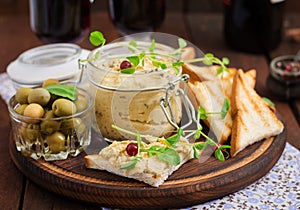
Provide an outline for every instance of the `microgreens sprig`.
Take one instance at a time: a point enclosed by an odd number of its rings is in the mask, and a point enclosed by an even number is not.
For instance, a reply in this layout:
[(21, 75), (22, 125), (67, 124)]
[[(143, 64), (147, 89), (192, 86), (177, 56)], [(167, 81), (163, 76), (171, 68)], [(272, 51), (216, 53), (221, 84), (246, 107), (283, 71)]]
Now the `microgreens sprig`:
[[(129, 162), (122, 166), (121, 165), (121, 169), (129, 169), (135, 166), (142, 158), (142, 157), (139, 152), (145, 152), (151, 157), (155, 155), (157, 155), (158, 159), (165, 161), (171, 164), (177, 166), (180, 162), (180, 157), (178, 153), (172, 148), (170, 148), (166, 146), (161, 146), (155, 145), (149, 148), (146, 148), (142, 147), (142, 141), (141, 136), (137, 131), (136, 133), (126, 130), (115, 125), (112, 125), (113, 128), (125, 133), (136, 136), (136, 138), (138, 146), (138, 150), (137, 155), (132, 158)], [(178, 139), (178, 140), (174, 141), (174, 139), (166, 139), (170, 146), (176, 144), (180, 137), (180, 135)]]
[[(142, 146), (142, 141), (141, 136), (138, 132), (136, 133), (126, 130), (115, 125), (112, 125), (112, 127), (122, 132), (136, 136), (137, 141), (138, 145), (138, 150), (137, 155), (133, 157), (130, 161), (121, 167), (121, 169), (129, 169), (134, 167), (138, 162), (138, 161), (142, 160), (141, 152), (146, 152), (150, 158), (151, 157), (157, 154), (158, 159), (167, 162), (172, 165), (176, 166), (176, 165), (180, 164), (180, 157), (176, 150), (178, 141), (180, 140), (181, 136), (183, 136), (185, 132), (180, 128), (178, 128), (176, 133), (170, 137), (166, 138), (160, 138), (160, 140), (164, 140), (168, 146), (160, 146), (156, 145), (149, 147), (151, 148), (146, 148)], [(194, 153), (194, 158), (199, 158), (200, 156), (198, 151), (204, 150), (208, 145), (215, 146), (214, 154), (215, 158), (223, 162), (229, 157), (229, 153), (225, 150), (231, 147), (228, 145), (221, 145), (213, 140), (202, 131), (202, 125), (195, 131), (185, 131), (188, 132), (195, 132), (195, 137), (200, 138), (201, 135), (206, 138), (206, 142), (195, 142), (192, 146)]]
[(101, 47), (105, 45), (106, 41), (106, 39), (104, 37), (103, 33), (102, 33), (98, 31), (94, 31), (90, 33), (90, 35), (89, 40), (92, 45), (97, 46), (101, 46)]
[(275, 107), (275, 105), (269, 98), (263, 97), (262, 96), (262, 100), (263, 100), (269, 105), (273, 107)]
[(220, 112), (208, 112), (202, 107), (198, 107), (198, 112), (200, 116), (200, 119), (203, 120), (207, 119), (209, 114), (219, 114), (221, 115), (221, 119), (224, 119), (230, 108), (230, 103), (228, 99), (226, 98), (225, 97), (224, 102), (222, 108)]
[[(227, 66), (229, 64), (229, 60), (226, 56), (221, 59), (215, 57), (212, 53), (208, 53), (204, 55), (204, 57), (197, 58), (189, 60), (181, 61), (169, 62), (165, 63), (156, 58), (163, 55), (155, 52), (155, 40), (153, 39), (150, 45), (148, 54), (143, 50), (145, 49), (140, 49), (136, 41), (131, 41), (126, 45), (131, 52), (136, 53), (142, 51), (139, 55), (132, 56), (126, 57), (133, 65), (132, 67), (121, 70), (121, 73), (128, 74), (133, 74), (139, 66), (144, 66), (144, 62), (146, 57), (151, 60), (152, 64), (156, 67), (160, 68), (163, 70), (169, 67), (173, 68), (177, 75), (181, 70), (177, 67), (181, 67), (185, 63), (190, 63), (201, 62), (206, 65), (211, 65), (215, 64), (219, 66), (217, 70), (217, 75), (223, 75), (224, 72), (230, 72)], [(90, 41), (94, 46), (98, 46), (102, 47), (106, 42), (106, 40), (101, 32), (95, 31), (90, 33)], [(180, 38), (178, 40), (178, 48), (172, 52), (168, 54), (162, 56), (179, 56), (183, 52), (185, 47), (187, 46), (187, 42), (184, 39)], [(94, 59), (98, 59), (100, 51), (94, 55)]]
[(206, 65), (211, 65), (215, 64), (220, 66), (218, 67), (217, 71), (217, 75), (223, 74), (225, 72), (231, 73), (230, 72), (227, 66), (230, 62), (229, 58), (225, 57), (223, 57), (220, 61), (220, 59), (214, 56), (214, 54), (210, 53), (206, 53), (204, 56), (204, 57), (192, 59), (190, 60), (185, 60), (185, 63), (190, 63), (201, 62)]

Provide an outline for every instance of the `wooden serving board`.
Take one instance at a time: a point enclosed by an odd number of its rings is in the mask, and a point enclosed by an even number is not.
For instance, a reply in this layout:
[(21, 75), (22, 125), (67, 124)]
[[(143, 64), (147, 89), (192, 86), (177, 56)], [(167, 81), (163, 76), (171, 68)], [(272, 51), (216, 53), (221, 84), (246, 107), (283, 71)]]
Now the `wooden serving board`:
[[(199, 204), (214, 199), (219, 198), (244, 188), (263, 176), (273, 167), (280, 157), (285, 146), (286, 140), (286, 130), (284, 132), (273, 138), (266, 139), (252, 145), (241, 152), (235, 157), (222, 162), (218, 161), (214, 157), (208, 156), (206, 161), (202, 160), (194, 159), (186, 163), (170, 176), (164, 184), (157, 188), (152, 187), (140, 182), (130, 179), (122, 177), (103, 171), (86, 168), (84, 162), (85, 152), (76, 157), (61, 161), (48, 162), (41, 160), (37, 161), (23, 156), (16, 149), (11, 136), (10, 143), (10, 154), (17, 167), (31, 180), (41, 186), (51, 191), (74, 199), (99, 205), (103, 207), (118, 208), (180, 208)], [(97, 142), (98, 146), (103, 146), (103, 141), (93, 139), (93, 142)], [(88, 154), (95, 151), (87, 150)]]

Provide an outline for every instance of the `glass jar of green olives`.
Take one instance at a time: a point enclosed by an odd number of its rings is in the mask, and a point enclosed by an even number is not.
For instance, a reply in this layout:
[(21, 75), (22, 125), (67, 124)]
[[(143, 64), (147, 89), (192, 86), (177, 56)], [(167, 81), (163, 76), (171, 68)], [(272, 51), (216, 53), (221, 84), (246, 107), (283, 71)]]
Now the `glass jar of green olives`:
[(40, 101), (39, 96), (40, 94), (44, 101), (47, 96), (42, 92), (48, 92), (41, 88), (36, 88), (29, 90), (28, 98), (23, 96), (26, 95), (26, 88), (24, 88), (10, 99), (8, 107), (11, 119), (13, 135), (17, 150), (21, 152), (23, 155), (31, 157), (35, 159), (44, 158), (46, 161), (61, 160), (68, 158), (68, 156), (76, 156), (81, 152), (87, 148), (91, 140), (91, 125), (92, 121), (91, 110), (93, 106), (93, 102), (89, 93), (82, 89), (76, 88), (77, 96), (73, 101), (63, 98), (57, 98), (57, 96), (51, 94), (51, 98), (45, 100), (50, 101), (48, 102)]

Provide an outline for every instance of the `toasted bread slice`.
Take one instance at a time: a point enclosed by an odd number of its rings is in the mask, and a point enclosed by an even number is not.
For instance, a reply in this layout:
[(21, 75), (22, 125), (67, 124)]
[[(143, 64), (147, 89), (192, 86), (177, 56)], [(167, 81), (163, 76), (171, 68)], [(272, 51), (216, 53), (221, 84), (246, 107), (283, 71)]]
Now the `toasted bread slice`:
[(222, 144), (226, 142), (231, 133), (232, 121), (230, 113), (227, 114), (223, 120), (221, 116), (218, 112), (221, 112), (224, 101), (226, 97), (225, 94), (224, 89), (221, 82), (217, 80), (213, 80), (211, 81), (197, 82), (188, 84), (190, 89), (192, 90), (196, 100), (196, 105), (195, 109), (197, 109), (199, 106), (203, 108), (208, 112), (218, 113), (219, 114), (208, 114), (205, 122), (213, 132), (216, 136), (216, 140)]
[[(87, 168), (105, 170), (112, 173), (129, 178), (132, 178), (141, 181), (150, 185), (154, 187), (158, 187), (175, 171), (182, 165), (186, 162), (194, 157), (193, 149), (191, 145), (189, 144), (187, 139), (181, 137), (175, 148), (174, 148), (180, 157), (180, 163), (177, 165), (173, 165), (167, 162), (160, 159), (157, 155), (149, 156), (147, 153), (141, 152), (140, 156), (141, 160), (138, 161), (134, 167), (126, 169), (121, 169), (121, 167), (131, 161), (135, 157), (127, 155), (126, 149), (127, 145), (131, 143), (135, 143), (137, 142), (132, 140), (120, 141), (115, 141), (111, 144), (100, 151), (99, 154), (88, 155), (84, 157), (85, 163)], [(144, 148), (149, 148), (153, 146), (162, 147), (168, 146), (163, 142), (158, 139), (155, 141), (153, 141), (148, 144), (142, 143)]]
[[(193, 104), (196, 110), (199, 106), (204, 108), (208, 112), (220, 112), (222, 108), (225, 98), (231, 99), (232, 85), (233, 79), (236, 71), (232, 67), (231, 71), (232, 73), (225, 76), (221, 78), (217, 78), (214, 80), (206, 81), (202, 82), (196, 81), (189, 83), (189, 90), (193, 93), (195, 100), (193, 100)], [(231, 134), (232, 122), (231, 115), (230, 110), (227, 116), (222, 120), (220, 114), (214, 114), (208, 115), (208, 119), (204, 121), (210, 128), (214, 133), (217, 139), (221, 144), (225, 143), (228, 138)], [(255, 84), (256, 74), (256, 70), (250, 70), (245, 73), (246, 82), (250, 87), (254, 88)]]
[[(224, 90), (225, 94), (226, 97), (229, 98), (231, 97), (232, 87), (233, 81), (236, 71), (232, 70), (230, 71), (232, 72), (231, 74), (227, 74), (226, 76), (221, 78), (220, 81)], [(254, 69), (252, 69), (245, 72), (245, 79), (247, 83), (250, 87), (254, 88), (256, 83), (256, 70)]]
[(274, 112), (247, 82), (244, 72), (242, 70), (238, 70), (236, 74), (233, 82), (231, 102), (232, 116), (233, 122), (231, 138), (231, 156), (235, 156), (241, 151), (249, 145), (262, 140), (269, 137), (279, 135), (277, 134), (281, 133), (284, 127), (281, 121), (279, 120)]
[(185, 63), (182, 67), (182, 71), (185, 75), (186, 74), (190, 75), (190, 82), (204, 81), (208, 81), (218, 79), (218, 78), (227, 79), (232, 78), (232, 74), (233, 76), (237, 68), (229, 68), (229, 72), (225, 72), (221, 75), (217, 75), (217, 71), (219, 67), (220, 66), (215, 65), (209, 66), (198, 66), (191, 64)]

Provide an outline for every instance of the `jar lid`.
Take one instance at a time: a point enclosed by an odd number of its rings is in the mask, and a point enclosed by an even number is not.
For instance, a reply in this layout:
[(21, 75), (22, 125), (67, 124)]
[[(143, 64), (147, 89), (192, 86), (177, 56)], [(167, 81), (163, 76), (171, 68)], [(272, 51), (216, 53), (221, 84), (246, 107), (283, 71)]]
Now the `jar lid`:
[(11, 80), (12, 80), (16, 83), (27, 85), (41, 84), (45, 80), (50, 78), (54, 78), (60, 80), (66, 80), (75, 76), (80, 73), (78, 66), (78, 59), (86, 59), (90, 51), (81, 49), (78, 45), (66, 43), (61, 43), (59, 44), (50, 44), (30, 49), (21, 54), (17, 59), (9, 64), (7, 68), (7, 72)]

